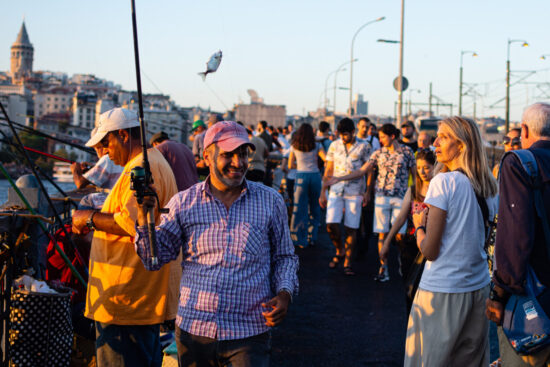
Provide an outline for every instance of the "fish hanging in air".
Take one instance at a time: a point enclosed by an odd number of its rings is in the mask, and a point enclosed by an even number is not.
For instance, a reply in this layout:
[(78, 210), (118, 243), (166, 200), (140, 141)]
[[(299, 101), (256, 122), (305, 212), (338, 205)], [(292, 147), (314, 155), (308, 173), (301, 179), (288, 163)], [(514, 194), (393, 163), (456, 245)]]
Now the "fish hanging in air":
[(222, 56), (222, 51), (220, 50), (212, 55), (209, 60), (206, 64), (208, 69), (204, 72), (200, 72), (198, 73), (202, 78), (203, 81), (205, 81), (206, 75), (210, 73), (216, 72), (221, 62)]

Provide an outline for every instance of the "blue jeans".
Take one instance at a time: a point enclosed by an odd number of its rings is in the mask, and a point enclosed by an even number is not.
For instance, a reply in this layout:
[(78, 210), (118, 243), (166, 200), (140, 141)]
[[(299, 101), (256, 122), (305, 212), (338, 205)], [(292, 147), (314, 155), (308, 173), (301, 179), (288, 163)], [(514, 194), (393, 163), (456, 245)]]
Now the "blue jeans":
[(119, 325), (102, 323), (96, 321), (96, 354), (98, 367), (118, 366), (137, 367), (160, 367), (162, 363), (162, 355), (160, 343), (160, 325)]
[(290, 229), (292, 238), (294, 245), (306, 247), (308, 244), (308, 231), (311, 237), (311, 243), (316, 243), (320, 221), (320, 209), (319, 200), (321, 188), (321, 176), (319, 172), (301, 172), (297, 171), (294, 190), (294, 203)]
[(230, 367), (268, 367), (270, 362), (271, 342), (271, 335), (269, 331), (265, 333), (243, 339), (227, 340), (218, 340), (200, 336), (193, 335), (176, 326), (176, 343), (178, 351), (179, 366), (206, 367), (222, 366)]

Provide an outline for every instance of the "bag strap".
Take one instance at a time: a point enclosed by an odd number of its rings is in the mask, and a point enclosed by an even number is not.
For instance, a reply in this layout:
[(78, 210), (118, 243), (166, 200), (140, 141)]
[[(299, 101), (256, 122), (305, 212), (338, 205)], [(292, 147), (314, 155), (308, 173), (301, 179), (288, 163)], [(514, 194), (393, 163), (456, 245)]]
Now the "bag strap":
[(550, 260), (550, 226), (548, 222), (547, 213), (545, 208), (541, 190), (543, 186), (537, 163), (533, 153), (529, 150), (524, 149), (507, 152), (506, 154), (514, 154), (520, 161), (524, 170), (527, 174), (529, 178), (529, 181), (534, 190), (534, 199), (536, 212), (541, 221), (546, 242), (548, 257)]
[[(489, 238), (490, 234), (490, 227), (492, 223), (494, 223), (489, 220), (489, 210), (488, 205), (486, 199), (479, 195), (474, 191), (474, 193), (478, 204), (482, 213), (483, 222), (485, 230), (485, 250), (487, 250), (487, 239)], [(455, 170), (459, 172), (460, 172), (465, 175), (466, 175), (464, 171), (460, 168), (459, 168)]]

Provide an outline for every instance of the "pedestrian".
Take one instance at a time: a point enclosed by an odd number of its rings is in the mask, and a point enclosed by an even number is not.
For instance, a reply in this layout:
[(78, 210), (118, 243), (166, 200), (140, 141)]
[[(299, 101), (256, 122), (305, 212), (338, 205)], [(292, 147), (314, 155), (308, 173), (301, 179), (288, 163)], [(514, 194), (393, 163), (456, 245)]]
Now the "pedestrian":
[[(379, 135), (382, 148), (371, 155), (368, 161), (352, 173), (340, 177), (336, 176), (329, 183), (353, 179), (370, 174), (376, 167), (378, 171), (375, 189), (375, 203), (373, 227), (373, 231), (378, 234), (378, 252), (382, 248), (386, 235), (389, 231), (390, 224), (394, 222), (401, 208), (402, 202), (408, 187), (409, 174), (414, 175), (415, 167), (415, 159), (412, 150), (407, 146), (398, 143), (399, 131), (393, 124), (385, 124), (380, 128)], [(380, 267), (375, 279), (380, 282), (386, 282), (390, 280), (387, 262), (380, 257)], [(403, 225), (396, 236), (397, 241), (401, 241), (407, 225)], [(365, 203), (372, 196), (368, 189), (365, 195)]]
[[(501, 165), (497, 233), (495, 247), (495, 256), (496, 268), (493, 275), (494, 287), (487, 302), (487, 316), (498, 325), (499, 348), (503, 366), (550, 366), (550, 346), (534, 354), (521, 356), (511, 348), (510, 343), (502, 331), (503, 309), (510, 295), (524, 293), (527, 268), (531, 267), (539, 280), (546, 288), (550, 287), (550, 259), (547, 252), (548, 240), (544, 235), (542, 223), (537, 219), (534, 198), (534, 189), (519, 159), (513, 153), (504, 157)], [(523, 149), (527, 149), (534, 155), (542, 183), (541, 193), (544, 200), (544, 209), (548, 212), (550, 205), (550, 187), (547, 183), (550, 179), (550, 103), (535, 103), (525, 109), (521, 122), (521, 144)], [(550, 307), (550, 302), (543, 297), (538, 299), (545, 310)]]
[(409, 121), (405, 121), (402, 125), (401, 128), (402, 138), (399, 142), (399, 143), (407, 146), (412, 149), (413, 152), (416, 152), (418, 149), (418, 144), (414, 136), (416, 131), (413, 122)]
[(204, 138), (207, 127), (205, 123), (201, 120), (196, 120), (192, 125), (192, 130), (194, 137), (192, 149), (193, 154), (195, 159), (197, 170), (199, 176), (205, 176), (208, 174), (208, 170), (204, 161), (202, 158), (202, 154), (204, 149)]
[(246, 179), (251, 181), (264, 183), (263, 182), (266, 170), (266, 166), (265, 161), (267, 159), (269, 152), (268, 148), (265, 143), (264, 140), (257, 136), (253, 135), (252, 131), (247, 129), (248, 136), (252, 145), (254, 145), (254, 149), (249, 156), (248, 163), (248, 169), (246, 175)]
[(150, 145), (160, 151), (171, 167), (176, 180), (178, 192), (186, 189), (198, 182), (198, 175), (192, 151), (185, 145), (169, 139), (168, 134), (162, 131), (153, 135), (150, 140)]
[(365, 139), (372, 145), (373, 149), (373, 152), (381, 148), (380, 143), (378, 137), (377, 128), (375, 124), (371, 122), (368, 125), (367, 133), (368, 137)]
[[(101, 209), (109, 191), (114, 185), (118, 179), (123, 169), (121, 166), (114, 164), (103, 147), (95, 145), (94, 149), (99, 159), (94, 165), (87, 162), (72, 162), (71, 169), (75, 185), (78, 189), (82, 189), (90, 185), (94, 185), (97, 189), (102, 189), (101, 192), (95, 192), (85, 195), (79, 203), (78, 209)], [(98, 128), (94, 128), (91, 133), (91, 139), (95, 134)]]
[[(400, 262), (400, 273), (404, 281), (407, 277), (419, 251), (416, 242), (414, 235), (415, 229), (412, 220), (412, 215), (418, 213), (428, 207), (424, 202), (430, 182), (433, 177), (436, 160), (435, 153), (430, 149), (423, 149), (417, 150), (416, 161), (416, 177), (415, 182), (407, 191), (404, 197), (401, 209), (390, 230), (384, 241), (383, 246), (380, 251), (380, 257), (386, 261), (392, 241), (395, 236), (403, 225), (407, 224), (406, 234), (402, 240), (397, 242), (399, 248)], [(406, 297), (407, 314), (409, 314), (414, 296), (412, 293), (412, 297)]]
[[(355, 274), (352, 267), (352, 257), (356, 241), (357, 230), (360, 224), (360, 216), (365, 190), (365, 179), (361, 177), (329, 183), (331, 176), (343, 176), (358, 169), (370, 159), (371, 147), (367, 144), (357, 141), (355, 135), (355, 125), (352, 119), (344, 118), (338, 122), (337, 129), (341, 138), (331, 143), (326, 159), (325, 178), (319, 201), (322, 208), (327, 208), (326, 220), (328, 233), (336, 249), (336, 253), (329, 264), (329, 268), (335, 268), (339, 265), (343, 265), (344, 274), (351, 276)], [(346, 243), (342, 244), (340, 224), (344, 218), (345, 238)], [(330, 186), (329, 194), (327, 199), (325, 189)]]
[(418, 139), (417, 141), (418, 145), (418, 149), (431, 149), (432, 151), (436, 151), (432, 144), (433, 143), (433, 139), (431, 135), (426, 131), (420, 131), (418, 135)]
[[(177, 277), (170, 277), (181, 269), (176, 262), (165, 265), (156, 273), (146, 272), (134, 249), (135, 223), (137, 219), (137, 202), (134, 193), (130, 188), (130, 172), (134, 167), (143, 165), (138, 116), (135, 112), (121, 108), (115, 108), (100, 115), (97, 133), (85, 145), (92, 147), (97, 146), (104, 147), (115, 164), (124, 166), (124, 170), (109, 194), (101, 210), (76, 210), (72, 215), (73, 233), (84, 234), (88, 228), (94, 230), (90, 256), (89, 277), (84, 316), (95, 321), (96, 331), (96, 354), (98, 366), (160, 366), (162, 362), (159, 335), (161, 322), (176, 318)], [(177, 191), (176, 182), (170, 166), (158, 150), (148, 149), (148, 157), (155, 190), (163, 207)]]
[[(504, 153), (508, 152), (512, 150), (517, 150), (522, 148), (521, 143), (521, 128), (514, 128), (509, 131), (503, 139), (502, 145), (504, 146)], [(498, 176), (500, 168), (500, 163), (497, 163), (493, 168), (492, 172), (494, 177), (498, 179)]]
[(276, 191), (261, 184), (246, 180), (249, 147), (253, 149), (244, 127), (230, 121), (220, 121), (206, 132), (204, 157), (210, 170), (207, 180), (175, 195), (168, 204), (169, 214), (163, 215), (160, 225), (156, 227), (158, 266), (150, 262), (150, 247), (145, 220), (146, 208), (156, 204), (154, 200), (148, 200), (138, 210), (136, 249), (146, 269), (153, 270), (174, 259), (183, 248), (183, 269), (176, 332), (179, 366), (268, 366), (271, 342), (270, 328), (280, 324), (284, 319), (292, 296), (298, 289), (297, 269), (298, 263), (288, 229), (286, 209), (283, 199)]
[(296, 168), (296, 183), (294, 189), (294, 203), (290, 229), (291, 237), (295, 246), (303, 248), (316, 243), (317, 239), (321, 213), (320, 212), (319, 200), (322, 183), (320, 171), (318, 165), (318, 157), (320, 157), (324, 162), (326, 158), (324, 149), (320, 143), (316, 142), (313, 129), (311, 125), (307, 123), (303, 123), (294, 135), (291, 146), (288, 165), (289, 169)]
[(488, 320), (484, 317), (484, 302), (489, 293), (490, 276), (484, 247), (485, 241), (485, 222), (480, 205), (481, 200), (485, 200), (488, 208), (488, 221), (495, 217), (497, 206), (497, 184), (491, 174), (479, 129), (474, 121), (456, 116), (440, 121), (435, 143), (437, 160), (443, 165), (443, 170), (431, 180), (424, 202), (429, 208), (413, 215), (417, 245), (427, 260), (408, 320), (404, 366), (487, 366), (489, 362)]

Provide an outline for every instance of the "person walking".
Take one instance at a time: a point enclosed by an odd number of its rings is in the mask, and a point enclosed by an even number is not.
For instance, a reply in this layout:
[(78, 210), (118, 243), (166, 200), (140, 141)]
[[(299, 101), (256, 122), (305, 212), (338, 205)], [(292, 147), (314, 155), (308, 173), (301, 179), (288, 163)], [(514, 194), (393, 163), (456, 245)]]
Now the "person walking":
[(489, 324), (484, 314), (485, 300), (489, 293), (490, 276), (484, 247), (485, 241), (485, 222), (479, 202), (485, 199), (488, 209), (488, 221), (495, 217), (497, 206), (497, 183), (491, 173), (478, 127), (474, 121), (460, 117), (451, 117), (440, 121), (435, 143), (437, 160), (445, 167), (432, 179), (424, 201), (429, 208), (413, 215), (417, 245), (427, 260), (408, 320), (404, 366), (487, 366), (489, 362)]
[(318, 157), (325, 161), (326, 157), (325, 152), (321, 144), (316, 142), (312, 126), (307, 123), (303, 123), (294, 135), (291, 145), (288, 165), (289, 169), (296, 167), (296, 183), (294, 189), (294, 203), (290, 228), (291, 237), (295, 246), (303, 248), (316, 243), (317, 239), (320, 222), (320, 207), (319, 200), (322, 183), (320, 171), (318, 165)]
[[(392, 241), (395, 236), (403, 225), (407, 222), (407, 230), (403, 239), (398, 241), (400, 260), (400, 273), (404, 281), (407, 277), (419, 251), (414, 237), (415, 229), (412, 220), (412, 215), (416, 214), (428, 207), (424, 202), (430, 182), (433, 177), (436, 160), (435, 153), (429, 148), (427, 149), (418, 149), (416, 157), (416, 176), (415, 183), (407, 190), (399, 213), (385, 239), (379, 254), (380, 258), (386, 261)], [(412, 297), (406, 296), (407, 314), (409, 314), (415, 294), (411, 294)]]

